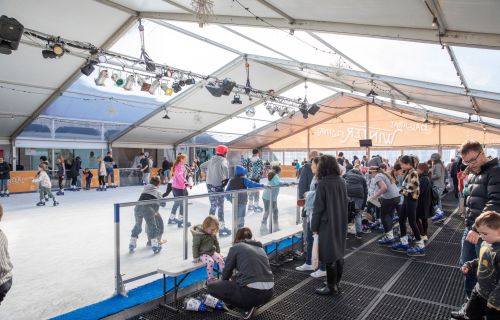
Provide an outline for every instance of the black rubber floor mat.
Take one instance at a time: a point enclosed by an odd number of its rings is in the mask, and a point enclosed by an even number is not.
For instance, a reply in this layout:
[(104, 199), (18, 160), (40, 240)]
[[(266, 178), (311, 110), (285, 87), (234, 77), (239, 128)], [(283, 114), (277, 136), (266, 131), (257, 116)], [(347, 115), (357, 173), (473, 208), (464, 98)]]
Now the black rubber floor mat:
[(405, 298), (387, 295), (382, 298), (375, 308), (366, 319), (369, 320), (446, 320), (450, 319), (450, 313), (453, 309), (426, 302), (415, 301)]
[(458, 243), (451, 243), (447, 242), (433, 241), (426, 248), (426, 253), (425, 260), (431, 262), (453, 266), (458, 266), (461, 249), (461, 245)]

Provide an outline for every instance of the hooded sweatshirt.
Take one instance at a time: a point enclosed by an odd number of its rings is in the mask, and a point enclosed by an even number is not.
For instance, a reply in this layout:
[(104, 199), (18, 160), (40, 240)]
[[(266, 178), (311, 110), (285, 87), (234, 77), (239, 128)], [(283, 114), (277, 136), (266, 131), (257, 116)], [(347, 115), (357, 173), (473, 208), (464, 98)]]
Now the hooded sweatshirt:
[[(234, 170), (235, 176), (229, 182), (226, 188), (226, 191), (239, 190), (255, 188), (264, 187), (264, 184), (257, 183), (251, 180), (246, 177), (247, 171), (243, 166), (237, 165)], [(238, 205), (246, 205), (248, 202), (248, 193), (238, 193)], [(228, 201), (231, 201), (231, 195), (227, 195)]]
[(214, 252), (220, 253), (220, 248), (218, 240), (216, 235), (209, 234), (204, 231), (202, 225), (194, 225), (190, 230), (193, 236), (193, 243), (192, 248), (193, 254), (193, 258), (198, 258), (204, 254), (211, 256), (215, 253)]
[(224, 157), (219, 155), (215, 155), (208, 161), (200, 165), (201, 169), (207, 172), (207, 176), (206, 181), (207, 185), (211, 185), (215, 187), (222, 186), (225, 184), (222, 182), (229, 179), (229, 168), (227, 159)]

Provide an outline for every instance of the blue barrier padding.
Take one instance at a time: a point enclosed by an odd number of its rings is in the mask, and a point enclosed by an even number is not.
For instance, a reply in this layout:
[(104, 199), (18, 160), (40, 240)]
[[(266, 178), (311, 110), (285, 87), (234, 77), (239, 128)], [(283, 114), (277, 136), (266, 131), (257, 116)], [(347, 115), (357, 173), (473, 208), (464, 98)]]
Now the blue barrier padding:
[[(62, 315), (49, 319), (51, 320), (71, 320), (75, 319), (82, 320), (90, 320), (99, 319), (119, 312), (126, 309), (157, 299), (163, 295), (163, 278), (133, 289), (128, 292), (128, 297), (116, 296), (91, 305), (89, 305)], [(182, 288), (189, 286), (198, 282), (206, 280), (207, 276), (205, 267), (202, 267), (189, 274), (180, 286)], [(282, 241), (279, 245), (279, 250), (283, 250), (292, 245), (291, 238)], [(173, 289), (173, 278), (167, 276), (167, 290)], [(266, 246), (265, 251), (269, 254), (275, 250), (275, 244)], [(300, 242), (301, 237), (295, 237), (294, 243)]]

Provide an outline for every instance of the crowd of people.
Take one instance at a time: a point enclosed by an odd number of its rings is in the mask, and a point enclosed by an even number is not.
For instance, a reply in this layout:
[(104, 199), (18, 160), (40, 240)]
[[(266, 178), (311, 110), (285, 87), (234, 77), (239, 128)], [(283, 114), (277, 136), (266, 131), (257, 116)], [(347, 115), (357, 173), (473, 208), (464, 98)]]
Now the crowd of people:
[[(303, 208), (306, 260), (297, 271), (312, 271), (312, 277), (327, 277), (324, 285), (315, 291), (320, 295), (341, 295), (340, 283), (345, 266), (344, 260), (347, 235), (350, 223), (355, 237), (362, 240), (364, 233), (382, 232), (378, 245), (411, 256), (424, 256), (426, 243), (429, 239), (428, 222), (441, 223), (446, 219), (441, 200), (446, 193), (451, 193), (458, 201), (458, 208), (465, 221), (460, 262), (461, 270), (464, 275), (464, 288), (467, 299), (462, 307), (450, 315), (454, 319), (500, 319), (500, 169), (498, 158), (488, 157), (479, 141), (468, 141), (462, 145), (459, 155), (446, 167), (439, 153), (433, 153), (427, 162), (409, 154), (401, 156), (391, 165), (379, 156), (345, 159), (341, 153), (336, 157), (313, 151), (300, 169), (297, 204)], [(229, 149), (225, 146), (218, 146), (214, 156), (204, 163), (189, 165), (185, 154), (178, 154), (173, 164), (162, 163), (163, 175), (150, 178), (147, 171), (151, 166), (147, 156), (141, 157), (140, 164), (147, 181), (138, 201), (163, 199), (172, 193), (175, 198), (187, 196), (197, 173), (193, 165), (206, 173), (206, 185), (210, 203), (208, 215), (203, 222), (192, 227), (188, 225), (193, 236), (193, 262), (206, 264), (208, 289), (212, 295), (234, 306), (244, 308), (247, 316), (257, 307), (271, 300), (274, 284), (272, 272), (262, 244), (253, 240), (253, 232), (244, 226), (247, 211), (263, 213), (260, 234), (267, 233), (269, 215), (273, 222), (273, 231), (278, 229), (278, 202), (279, 186), (288, 185), (280, 179), (280, 166), (273, 166), (266, 175), (265, 165), (256, 148), (251, 156), (234, 167), (234, 176), (230, 178), (227, 156)], [(161, 251), (164, 224), (158, 209), (166, 203), (160, 202), (136, 205), (134, 213), (136, 221), (131, 233), (130, 252), (134, 251), (145, 221), (148, 241), (155, 255)], [(237, 197), (237, 230), (236, 239), (226, 258), (221, 255), (218, 238), (232, 235), (224, 220), (224, 197), (220, 192), (264, 188), (262, 199), (264, 208), (260, 207), (260, 190), (228, 195), (227, 200)], [(5, 236), (0, 232), (0, 266), (0, 302), (10, 288), (12, 277)], [(55, 197), (50, 191), (46, 159), (42, 159), (35, 182), (39, 184), (41, 204), (48, 196), (56, 204)], [(175, 200), (168, 222), (184, 228), (183, 208), (184, 200)], [(112, 159), (109, 152), (108, 157), (99, 162), (99, 176), (109, 178)], [(215, 263), (223, 279), (217, 280), (214, 275)], [(168, 182), (166, 193), (160, 191), (162, 180)], [(57, 159), (64, 175), (64, 159)], [(5, 174), (0, 158), (0, 175)], [(79, 164), (76, 158), (71, 168)], [(262, 178), (267, 178), (267, 183), (261, 183)], [(100, 178), (100, 185), (107, 186)]]

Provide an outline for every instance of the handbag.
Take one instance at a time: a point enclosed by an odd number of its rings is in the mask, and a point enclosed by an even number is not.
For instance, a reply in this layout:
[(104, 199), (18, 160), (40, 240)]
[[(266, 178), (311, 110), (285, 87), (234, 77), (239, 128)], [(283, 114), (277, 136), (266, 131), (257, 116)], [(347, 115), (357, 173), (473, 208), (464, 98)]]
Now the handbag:
[(311, 260), (311, 264), (313, 269), (317, 269), (319, 265), (319, 236), (318, 234), (314, 234), (313, 237), (313, 242)]

